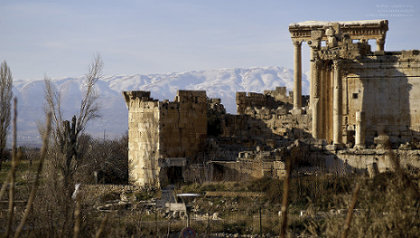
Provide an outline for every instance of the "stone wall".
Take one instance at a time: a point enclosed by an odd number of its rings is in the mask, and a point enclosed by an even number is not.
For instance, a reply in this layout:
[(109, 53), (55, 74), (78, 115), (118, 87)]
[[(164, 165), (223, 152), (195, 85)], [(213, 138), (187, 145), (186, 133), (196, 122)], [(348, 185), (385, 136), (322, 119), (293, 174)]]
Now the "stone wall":
[[(210, 161), (210, 171), (206, 172), (206, 177), (215, 180), (239, 180), (257, 178), (261, 178), (264, 176), (278, 178), (284, 175), (284, 161), (285, 157), (284, 152), (279, 153), (278, 148), (284, 148), (291, 144), (296, 138), (308, 138), (310, 134), (311, 117), (307, 114), (296, 115), (289, 112), (292, 108), (290, 102), (292, 98), (286, 95), (286, 88), (282, 87), (278, 87), (274, 90), (267, 90), (263, 93), (253, 93), (237, 92), (237, 97), (238, 115), (224, 114), (219, 114), (219, 120), (221, 124), (221, 133), (208, 144), (208, 150), (205, 157)], [(307, 96), (303, 96), (304, 107), (307, 107), (308, 100)]]
[(264, 90), (264, 94), (270, 96), (276, 101), (280, 101), (280, 102), (292, 104), (293, 102), (293, 97), (287, 96), (287, 88), (285, 87), (277, 87), (273, 90)]
[(285, 108), (285, 110), (291, 110), (290, 102), (292, 98), (286, 95), (286, 87), (278, 87), (274, 90), (265, 90), (263, 94), (262, 93), (248, 92), (237, 92), (236, 95), (237, 112), (239, 115), (244, 114), (248, 107), (256, 108), (267, 107), (265, 108), (275, 109), (281, 106)]
[(209, 177), (213, 181), (241, 181), (253, 179), (262, 178), (264, 175), (263, 167), (263, 163), (259, 161), (215, 161), (210, 164)]
[(207, 106), (206, 91), (191, 91), (179, 90), (174, 102), (160, 102), (160, 132), (160, 151), (159, 151), (161, 158), (170, 157), (179, 157), (194, 158), (197, 153), (202, 149), (205, 143), (207, 132)]
[[(290, 96), (286, 96), (286, 87), (278, 87), (274, 90), (268, 90), (264, 91), (264, 94), (258, 93), (252, 93), (238, 92), (236, 95), (237, 110), (239, 115), (245, 115), (251, 117), (251, 118), (264, 123), (266, 128), (270, 129), (270, 133), (281, 136), (288, 136), (289, 132), (294, 128), (300, 130), (304, 133), (310, 133), (311, 119), (310, 115), (306, 114), (302, 114), (294, 115), (288, 112), (293, 108), (291, 102), (293, 98)], [(302, 96), (303, 107), (307, 109), (308, 101), (308, 96)]]
[(130, 183), (142, 186), (149, 185), (154, 185), (158, 183), (159, 170), (158, 165), (160, 136), (159, 135), (159, 125), (160, 115), (159, 102), (150, 97), (150, 92), (140, 91), (131, 91), (129, 92), (123, 92), (128, 110), (128, 118), (129, 122), (128, 135), (128, 149), (129, 151), (128, 156), (129, 164), (128, 162), (129, 181)]
[(357, 111), (363, 111), (365, 115), (366, 142), (371, 144), (374, 140), (374, 137), (381, 133), (387, 134), (390, 138), (391, 142), (396, 144), (420, 140), (420, 103), (420, 81), (420, 55), (418, 50), (413, 51), (391, 52), (380, 52), (373, 55), (367, 56), (360, 60), (345, 65), (345, 69), (348, 73), (343, 78), (344, 82), (343, 95), (343, 121), (346, 122), (343, 128), (345, 137), (347, 130), (354, 128), (356, 124), (356, 119), (355, 115)]
[(164, 166), (180, 167), (185, 166), (185, 161), (187, 162), (195, 157), (198, 152), (203, 149), (206, 140), (207, 130), (207, 101), (205, 91), (189, 91), (179, 90), (174, 102), (153, 100), (150, 96), (150, 92), (138, 91), (123, 92), (129, 112), (129, 182), (141, 186), (160, 186), (160, 181), (168, 181), (168, 170), (178, 174), (177, 170), (169, 170)]
[(310, 151), (310, 160), (316, 162), (310, 167), (300, 167), (298, 171), (320, 172), (324, 172), (340, 174), (357, 173), (366, 173), (371, 172), (368, 170), (374, 166), (378, 169), (378, 172), (394, 171), (393, 158), (397, 158), (402, 168), (420, 168), (420, 150), (416, 149), (411, 149), (407, 150), (403, 149), (394, 149), (390, 150), (378, 149), (353, 149), (337, 150), (326, 148), (318, 148)]

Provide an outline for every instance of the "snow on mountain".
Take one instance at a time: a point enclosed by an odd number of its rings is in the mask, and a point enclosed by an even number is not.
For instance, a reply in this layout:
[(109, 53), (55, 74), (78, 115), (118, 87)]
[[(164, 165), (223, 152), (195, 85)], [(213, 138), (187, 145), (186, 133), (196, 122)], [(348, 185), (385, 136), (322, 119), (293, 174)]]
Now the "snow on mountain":
[[(273, 89), (278, 86), (286, 86), (289, 90), (293, 90), (293, 70), (275, 66), (271, 67), (239, 68), (196, 71), (180, 73), (138, 75), (127, 75), (107, 76), (101, 79), (95, 86), (99, 99), (101, 117), (91, 122), (88, 126), (87, 132), (95, 136), (101, 137), (105, 134), (109, 139), (122, 135), (128, 128), (127, 122), (128, 114), (121, 92), (132, 90), (144, 90), (151, 91), (151, 97), (162, 100), (167, 99), (173, 100), (178, 89), (197, 90), (206, 90), (208, 97), (221, 98), (228, 112), (236, 113), (235, 95), (237, 91), (256, 92), (262, 92), (267, 89)], [(37, 127), (40, 122), (44, 121), (44, 80), (35, 81), (15, 81), (14, 95), (18, 97), (18, 131), (20, 144), (30, 144), (40, 141)], [(51, 80), (61, 93), (63, 110), (65, 119), (71, 119), (72, 115), (78, 113), (83, 87), (83, 77)], [(302, 83), (303, 93), (308, 94), (309, 84), (304, 73)]]

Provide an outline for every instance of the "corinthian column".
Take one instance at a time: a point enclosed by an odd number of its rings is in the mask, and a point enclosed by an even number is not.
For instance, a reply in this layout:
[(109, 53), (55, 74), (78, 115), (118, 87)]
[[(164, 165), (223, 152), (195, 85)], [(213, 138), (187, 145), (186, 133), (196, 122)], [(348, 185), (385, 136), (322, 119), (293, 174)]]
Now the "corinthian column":
[(293, 42), (294, 46), (294, 80), (293, 101), (293, 108), (292, 113), (295, 114), (300, 114), (301, 112), (302, 102), (302, 74), (301, 69), (302, 71), (301, 60), (301, 44), (302, 42), (298, 40), (294, 40)]
[(314, 61), (312, 67), (312, 88), (312, 96), (311, 100), (312, 104), (311, 108), (312, 112), (312, 134), (313, 138), (318, 139), (320, 138), (320, 122), (321, 110), (320, 103), (321, 105), (320, 98), (320, 63), (316, 61)]
[(312, 110), (313, 98), (313, 81), (315, 77), (314, 74), (315, 53), (315, 49), (311, 44), (310, 47), (310, 80), (309, 78), (310, 84), (310, 88), (309, 96), (310, 94), (309, 101), (309, 109)]
[(310, 110), (312, 107), (313, 97), (313, 81), (315, 80), (316, 76), (314, 75), (315, 69), (314, 70), (315, 64), (316, 59), (317, 61), (317, 51), (319, 50), (320, 44), (320, 37), (319, 35), (323, 33), (319, 32), (316, 32), (312, 31), (311, 33), (314, 39), (313, 39), (310, 41), (308, 43), (310, 47), (310, 97), (309, 106)]
[(339, 62), (338, 60), (334, 60), (333, 65), (334, 69), (333, 88), (333, 143), (339, 145), (337, 144), (342, 144), (342, 103), (341, 99), (342, 87), (342, 79), (341, 79)]

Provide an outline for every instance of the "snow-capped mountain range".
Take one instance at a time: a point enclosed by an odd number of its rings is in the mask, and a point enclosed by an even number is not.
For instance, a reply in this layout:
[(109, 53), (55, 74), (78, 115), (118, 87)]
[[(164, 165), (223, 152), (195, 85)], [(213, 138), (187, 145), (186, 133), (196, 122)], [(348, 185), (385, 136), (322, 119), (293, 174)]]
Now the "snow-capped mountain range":
[[(88, 126), (87, 132), (97, 137), (115, 138), (121, 135), (128, 130), (128, 113), (121, 92), (132, 90), (144, 90), (151, 91), (151, 97), (161, 100), (168, 99), (173, 100), (178, 89), (197, 90), (206, 90), (208, 98), (222, 98), (222, 103), (229, 113), (236, 113), (235, 95), (237, 91), (256, 92), (262, 92), (267, 89), (273, 89), (278, 86), (286, 86), (289, 90), (293, 90), (293, 71), (282, 67), (273, 66), (271, 67), (239, 68), (196, 71), (178, 73), (137, 75), (124, 75), (106, 76), (100, 79), (95, 86), (99, 99), (101, 117), (91, 122)], [(44, 80), (26, 81), (19, 80), (14, 82), (14, 94), (18, 99), (18, 144), (37, 144), (40, 140), (38, 132), (38, 124), (44, 121)], [(71, 119), (72, 114), (77, 114), (80, 104), (83, 87), (83, 77), (55, 79), (51, 80), (61, 93), (61, 102), (64, 113), (65, 119)], [(303, 74), (302, 86), (304, 94), (308, 94), (309, 84), (307, 76)]]

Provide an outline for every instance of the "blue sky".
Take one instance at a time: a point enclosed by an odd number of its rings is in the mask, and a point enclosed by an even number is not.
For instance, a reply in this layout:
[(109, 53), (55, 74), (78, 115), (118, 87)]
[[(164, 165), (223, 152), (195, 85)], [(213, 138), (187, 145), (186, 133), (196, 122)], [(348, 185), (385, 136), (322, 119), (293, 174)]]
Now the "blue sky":
[[(333, 21), (340, 20), (389, 19), (389, 29), (385, 46), (385, 50), (420, 49), (420, 1), (365, 1), (322, 1), (238, 0), (189, 0), (109, 1), (105, 0), (39, 1), (0, 0), (0, 60), (6, 60), (11, 68), (15, 79), (41, 79), (46, 75), (53, 78), (71, 76), (79, 76), (87, 72), (87, 67), (95, 53), (100, 53), (104, 61), (104, 71), (105, 75), (180, 72), (194, 70), (240, 67), (267, 66), (281, 66), (293, 68), (293, 49), (288, 30), (289, 23), (311, 20)], [(304, 46), (303, 61), (308, 62), (308, 48)], [(304, 71), (309, 66), (305, 62)]]

